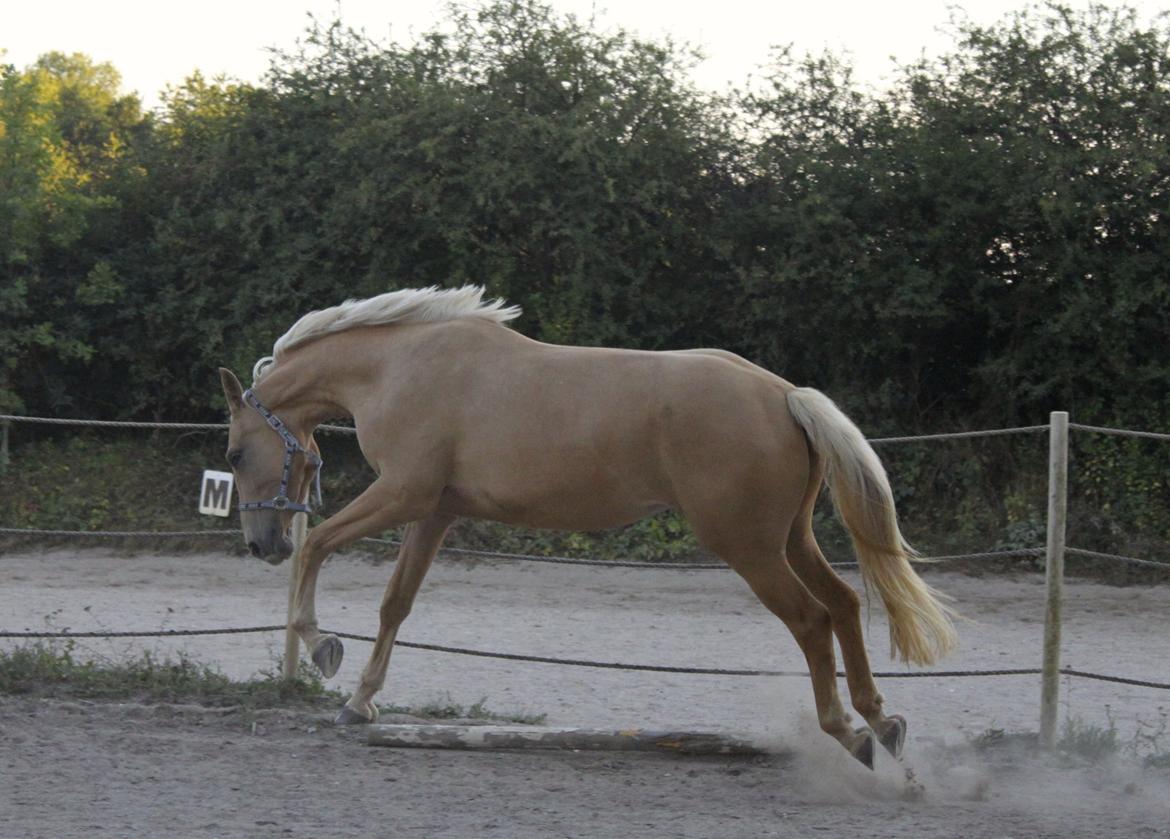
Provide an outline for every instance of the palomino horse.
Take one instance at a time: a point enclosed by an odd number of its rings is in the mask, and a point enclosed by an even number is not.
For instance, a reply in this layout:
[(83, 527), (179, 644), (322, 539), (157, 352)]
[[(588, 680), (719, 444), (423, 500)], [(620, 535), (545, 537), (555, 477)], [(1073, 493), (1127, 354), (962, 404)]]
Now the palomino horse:
[[(807, 659), (820, 726), (860, 760), (872, 767), (875, 738), (898, 756), (907, 727), (902, 717), (885, 715), (863, 645), (858, 595), (829, 568), (810, 529), (814, 504), (824, 479), (853, 541), (864, 579), (880, 596), (889, 615), (892, 651), (906, 661), (929, 665), (952, 647), (955, 637), (949, 610), (911, 568), (884, 468), (860, 432), (829, 399), (816, 390), (798, 387), (730, 353), (714, 350), (652, 352), (548, 345), (531, 340), (503, 325), (520, 310), (482, 301), (482, 287), (397, 291), (307, 314), (275, 343), (274, 356), (257, 362), (253, 390), (246, 392), (230, 370), (219, 370), (232, 417), (227, 457), (237, 477), (244, 537), (253, 554), (277, 565), (293, 551), (289, 535), (293, 511), (308, 509), (309, 489), (321, 466), (311, 434), (326, 418), (352, 416), (361, 450), (379, 477), (350, 504), (308, 532), (294, 595), (292, 626), (326, 677), (336, 673), (344, 653), (339, 638), (319, 631), (314, 602), (318, 572), (328, 554), (363, 537), (408, 524), (397, 563), (381, 605), (378, 637), (357, 689), (338, 715), (339, 723), (370, 723), (378, 714), (372, 698), (383, 687), (394, 640), (450, 524), (462, 516), (531, 527), (592, 530), (622, 526), (666, 508), (683, 513), (700, 542), (740, 574), (765, 606), (789, 628)], [(852, 702), (869, 727), (853, 730), (837, 692), (832, 634), (840, 643)]]

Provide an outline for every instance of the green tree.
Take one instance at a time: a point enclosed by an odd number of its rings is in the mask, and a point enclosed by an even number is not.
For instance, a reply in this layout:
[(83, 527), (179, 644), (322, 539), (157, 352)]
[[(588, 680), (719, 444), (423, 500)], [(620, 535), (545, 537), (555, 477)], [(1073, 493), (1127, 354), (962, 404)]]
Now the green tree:
[(1020, 14), (995, 27), (961, 26), (959, 50), (936, 67), (917, 67), (911, 74), (913, 114), (920, 125), (952, 139), (950, 160), (937, 153), (925, 174), (935, 195), (968, 196), (954, 222), (979, 231), (978, 292), (987, 302), (985, 355), (973, 360), (978, 399), (1014, 402), (1002, 414), (1013, 421), (1023, 412), (1064, 408), (1098, 421), (1163, 424), (1170, 416), (1170, 363), (1158, 349), (1170, 327), (1170, 289), (1162, 269), (1170, 242), (1170, 220), (1166, 213), (1170, 171), (1170, 34), (1165, 19), (1150, 27), (1140, 26), (1135, 12), (1098, 6), (1080, 14), (1053, 3), (1037, 14)]
[[(400, 287), (478, 282), (525, 305), (524, 331), (549, 340), (659, 347), (716, 342), (723, 320), (710, 303), (714, 289), (735, 280), (722, 247), (708, 235), (729, 188), (730, 136), (718, 104), (699, 96), (682, 81), (685, 53), (621, 33), (601, 34), (536, 2), (506, 0), (453, 16), (449, 33), (431, 32), (410, 45), (377, 44), (338, 23), (312, 25), (299, 49), (277, 57), (262, 88), (192, 79), (169, 94), (152, 142), (148, 168), (155, 202), (149, 251), (135, 256), (149, 282), (126, 291), (147, 339), (133, 353), (131, 405), (167, 404), (184, 413), (209, 406), (208, 371), (224, 361), (245, 370), (297, 316), (311, 309)], [(170, 352), (146, 356), (161, 338)]]
[(884, 94), (863, 93), (849, 82), (848, 69), (830, 57), (797, 60), (782, 54), (767, 92), (745, 100), (762, 140), (755, 145), (753, 182), (742, 225), (750, 238), (737, 251), (745, 276), (741, 305), (754, 327), (746, 343), (751, 354), (778, 367), (790, 367), (847, 395), (876, 424), (940, 426), (953, 416), (967, 424), (1038, 422), (1053, 408), (1071, 409), (1084, 419), (1164, 424), (1168, 418), (1167, 363), (1157, 349), (1168, 328), (1167, 283), (1159, 272), (1167, 245), (1166, 186), (1170, 175), (1168, 31), (1164, 20), (1142, 27), (1133, 12), (1095, 6), (1080, 14), (1056, 4), (1020, 13), (993, 27), (956, 23), (956, 48), (942, 58), (905, 67), (899, 84)]
[(118, 94), (119, 77), (109, 64), (95, 64), (84, 56), (50, 53), (22, 72), (10, 65), (0, 67), (0, 310), (4, 319), (0, 335), (0, 405), (9, 410), (27, 408), (52, 412), (68, 411), (75, 403), (78, 371), (93, 356), (94, 315), (118, 300), (123, 285), (103, 256), (119, 233), (120, 194), (141, 175), (126, 154), (134, 135), (142, 130), (143, 120), (136, 98)]
[(529, 0), (506, 0), (454, 15), (450, 34), (430, 33), (413, 45), (378, 45), (336, 24), (312, 30), (303, 50), (276, 62), (270, 80), (274, 112), (266, 122), (286, 134), (286, 166), (296, 166), (298, 197), (293, 200), (285, 173), (268, 171), (261, 188), (270, 206), (302, 205), (296, 218), (267, 219), (268, 235), (286, 250), (311, 293), (302, 298), (318, 305), (350, 293), (374, 293), (397, 286), (483, 282), (494, 292), (525, 302), (525, 330), (551, 340), (650, 346), (678, 345), (705, 331), (711, 289), (732, 275), (719, 250), (701, 231), (709, 227), (728, 182), (725, 163), (730, 139), (717, 117), (717, 103), (704, 100), (682, 81), (686, 55), (672, 47), (640, 41), (623, 32), (602, 33)]

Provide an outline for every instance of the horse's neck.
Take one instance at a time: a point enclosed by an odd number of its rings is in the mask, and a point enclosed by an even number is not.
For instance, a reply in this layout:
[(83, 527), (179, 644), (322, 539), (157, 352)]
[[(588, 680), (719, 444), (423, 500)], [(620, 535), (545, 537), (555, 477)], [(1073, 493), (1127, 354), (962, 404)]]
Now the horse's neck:
[(352, 408), (346, 403), (347, 381), (358, 372), (356, 360), (351, 354), (340, 352), (329, 346), (332, 342), (329, 337), (291, 350), (275, 364), (256, 386), (258, 396), (269, 409), (296, 427), (310, 430), (325, 420), (351, 416)]
[[(503, 325), (474, 320), (378, 326), (370, 329), (337, 332), (288, 350), (260, 381), (257, 392), (269, 409), (280, 414), (281, 408), (301, 422), (300, 428), (312, 428), (326, 419), (355, 416), (374, 392), (383, 387), (391, 371), (387, 369), (387, 358), (404, 356), (413, 359), (412, 364), (435, 363), (435, 355), (480, 352), (490, 346), (527, 340)], [(430, 347), (433, 351), (418, 353), (419, 347)]]

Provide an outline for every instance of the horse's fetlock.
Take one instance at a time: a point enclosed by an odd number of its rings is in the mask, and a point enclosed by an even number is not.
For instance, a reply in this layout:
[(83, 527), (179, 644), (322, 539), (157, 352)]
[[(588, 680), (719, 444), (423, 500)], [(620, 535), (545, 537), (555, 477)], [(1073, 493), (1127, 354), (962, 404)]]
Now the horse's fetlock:
[(881, 714), (883, 702), (883, 698), (881, 694), (876, 691), (859, 691), (852, 696), (852, 705), (856, 711), (868, 720), (873, 716)]
[(315, 632), (318, 628), (318, 624), (316, 620), (304, 620), (296, 619), (291, 624), (292, 630), (298, 635), (303, 636), (310, 632)]
[(379, 669), (376, 664), (369, 663), (363, 668), (359, 683), (359, 693), (364, 691), (367, 695), (371, 696), (381, 689), (383, 683), (386, 675), (385, 670)]
[(842, 709), (830, 709), (820, 717), (819, 722), (821, 729), (826, 733), (837, 738), (852, 734), (850, 715)]

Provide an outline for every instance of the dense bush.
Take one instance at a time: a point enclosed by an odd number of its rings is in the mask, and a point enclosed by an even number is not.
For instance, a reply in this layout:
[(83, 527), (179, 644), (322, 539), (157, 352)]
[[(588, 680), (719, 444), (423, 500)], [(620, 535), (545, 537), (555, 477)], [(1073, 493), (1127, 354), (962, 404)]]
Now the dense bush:
[[(263, 85), (189, 78), (152, 114), (118, 91), (117, 72), (82, 56), (47, 55), (31, 67), (0, 70), (0, 410), (109, 418), (214, 419), (222, 408), (213, 370), (222, 363), (244, 371), (298, 315), (311, 308), (401, 287), (478, 282), (525, 308), (519, 329), (543, 340), (650, 348), (723, 345), (799, 383), (826, 389), (871, 433), (1043, 422), (1053, 408), (1084, 422), (1170, 429), (1170, 288), (1163, 271), (1170, 239), (1166, 206), (1170, 164), (1170, 32), (1164, 19), (1145, 26), (1129, 11), (1096, 6), (1079, 13), (1051, 3), (987, 28), (958, 20), (949, 53), (905, 67), (885, 92), (858, 87), (840, 58), (779, 53), (755, 89), (718, 96), (699, 93), (685, 80), (689, 51), (556, 15), (537, 0), (492, 0), (408, 44), (376, 43), (338, 23), (314, 24), (296, 49), (276, 56)], [(1099, 442), (1076, 453), (1101, 510), (1116, 517), (1099, 531), (1137, 526), (1161, 538), (1170, 533), (1170, 450)], [(944, 469), (909, 468), (902, 492), (927, 493), (940, 473), (960, 482), (963, 505), (995, 498), (999, 526), (1033, 528), (1014, 519), (1012, 479), (991, 460), (977, 468), (957, 457)]]

